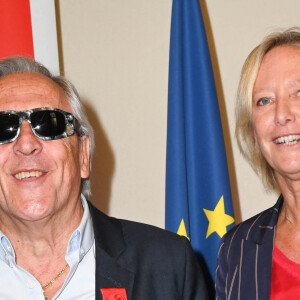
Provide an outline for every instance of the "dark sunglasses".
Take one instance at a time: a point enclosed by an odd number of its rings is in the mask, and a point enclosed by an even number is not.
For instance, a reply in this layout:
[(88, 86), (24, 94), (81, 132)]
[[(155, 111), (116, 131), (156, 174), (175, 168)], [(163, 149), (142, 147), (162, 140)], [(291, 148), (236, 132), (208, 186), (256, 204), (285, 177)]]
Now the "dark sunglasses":
[(33, 132), (36, 136), (43, 140), (51, 140), (60, 139), (72, 135), (75, 131), (75, 123), (76, 119), (71, 113), (55, 108), (45, 107), (40, 108), (36, 108), (31, 110), (19, 111), (0, 111), (0, 144), (4, 144), (9, 143), (13, 141), (19, 136), (21, 125), (23, 120), (27, 120), (30, 125)]

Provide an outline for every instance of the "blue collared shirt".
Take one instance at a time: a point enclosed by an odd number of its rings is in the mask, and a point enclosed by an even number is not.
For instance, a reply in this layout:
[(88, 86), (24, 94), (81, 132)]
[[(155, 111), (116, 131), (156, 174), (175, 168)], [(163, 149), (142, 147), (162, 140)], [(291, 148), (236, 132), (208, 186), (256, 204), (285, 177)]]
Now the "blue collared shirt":
[[(65, 258), (70, 268), (69, 273), (61, 289), (55, 295), (52, 299), (67, 300), (73, 299), (80, 300), (86, 300), (95, 299), (95, 245), (92, 221), (87, 202), (82, 194), (81, 199), (84, 211), (82, 219), (78, 227), (71, 236), (69, 241), (66, 253)], [(44, 300), (43, 290), (37, 279), (31, 274), (16, 264), (15, 259), (15, 254), (9, 239), (0, 231), (0, 299), (11, 300), (19, 299)]]

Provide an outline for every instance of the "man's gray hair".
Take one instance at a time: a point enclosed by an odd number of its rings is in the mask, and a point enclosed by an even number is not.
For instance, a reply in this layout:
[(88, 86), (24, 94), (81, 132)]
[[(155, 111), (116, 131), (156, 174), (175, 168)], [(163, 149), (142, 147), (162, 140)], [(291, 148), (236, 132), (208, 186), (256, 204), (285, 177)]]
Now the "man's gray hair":
[[(58, 85), (65, 93), (69, 102), (73, 114), (78, 122), (76, 131), (79, 136), (86, 136), (89, 138), (90, 148), (90, 170), (91, 168), (91, 163), (94, 150), (95, 146), (94, 139), (94, 134), (92, 126), (89, 122), (88, 118), (77, 91), (71, 82), (62, 76), (54, 76), (46, 67), (30, 58), (22, 56), (15, 56), (4, 59), (0, 61), (0, 78), (6, 75), (18, 73), (22, 73), (26, 72), (33, 73), (37, 73), (42, 75), (48, 78)], [(81, 180), (81, 192), (87, 197), (91, 194), (90, 187), (90, 179), (86, 178)]]

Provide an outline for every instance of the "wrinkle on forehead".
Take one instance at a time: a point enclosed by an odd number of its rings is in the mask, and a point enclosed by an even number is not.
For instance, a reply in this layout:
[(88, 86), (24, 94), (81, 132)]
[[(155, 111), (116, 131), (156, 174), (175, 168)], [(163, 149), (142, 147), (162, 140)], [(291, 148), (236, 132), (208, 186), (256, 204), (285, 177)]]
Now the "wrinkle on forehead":
[(25, 72), (23, 73), (9, 74), (4, 76), (0, 78), (0, 106), (10, 103), (15, 102), (24, 102), (24, 96), (29, 100), (35, 100), (37, 103), (40, 99), (43, 106), (51, 106), (61, 108), (65, 108), (69, 106), (66, 100), (66, 95), (62, 88), (50, 79), (40, 74), (34, 73)]
[(286, 87), (291, 89), (299, 87), (300, 81), (300, 74), (299, 70), (300, 62), (300, 48), (291, 46), (278, 46), (269, 51), (264, 57), (260, 66), (255, 83), (253, 89), (253, 93), (264, 92), (268, 91), (270, 89), (274, 89), (278, 87), (278, 80)]
[[(0, 78), (0, 93), (5, 96), (7, 93), (12, 94), (16, 93), (22, 88), (24, 93), (28, 92), (29, 94), (32, 90), (34, 88), (37, 93), (40, 92), (42, 96), (50, 87), (53, 94), (57, 95), (60, 89), (61, 88), (48, 78), (42, 75), (28, 72), (29, 73), (21, 73), (11, 74), (4, 76)], [(39, 85), (33, 83), (33, 80), (39, 80)], [(7, 85), (7, 80), (10, 80), (10, 85)]]

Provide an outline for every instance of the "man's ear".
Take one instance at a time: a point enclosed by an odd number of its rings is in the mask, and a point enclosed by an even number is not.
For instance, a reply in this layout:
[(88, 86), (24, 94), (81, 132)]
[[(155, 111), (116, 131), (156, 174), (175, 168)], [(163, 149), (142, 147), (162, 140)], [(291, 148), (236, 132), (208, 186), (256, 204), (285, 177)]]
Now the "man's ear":
[(80, 156), (80, 162), (81, 174), (81, 178), (88, 178), (90, 174), (90, 157), (89, 153), (90, 147), (90, 142), (88, 137), (87, 136), (83, 136), (79, 138)]

